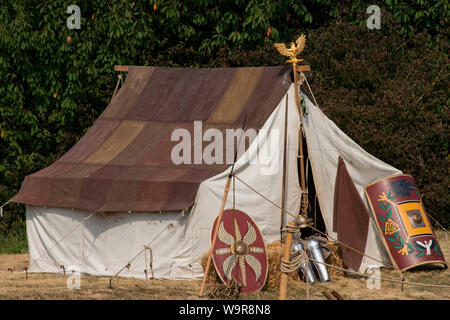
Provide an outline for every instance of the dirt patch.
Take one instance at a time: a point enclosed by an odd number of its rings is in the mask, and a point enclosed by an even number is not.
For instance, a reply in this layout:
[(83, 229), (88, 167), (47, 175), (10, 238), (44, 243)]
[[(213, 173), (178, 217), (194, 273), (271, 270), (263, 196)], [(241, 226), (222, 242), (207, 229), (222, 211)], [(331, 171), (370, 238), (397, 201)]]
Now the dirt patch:
[[(207, 287), (203, 298), (198, 297), (202, 279), (183, 281), (161, 280), (151, 279), (147, 284), (146, 280), (123, 278), (115, 278), (112, 282), (112, 288), (109, 288), (109, 277), (81, 276), (81, 290), (67, 289), (67, 283), (68, 275), (58, 274), (28, 274), (28, 280), (25, 276), (24, 268), (28, 263), (28, 254), (19, 254), (17, 255), (0, 255), (0, 299), (134, 299), (169, 299), (173, 300), (208, 299), (207, 296), (209, 288)], [(335, 290), (342, 295), (344, 299), (352, 300), (356, 299), (363, 300), (403, 300), (414, 299), (423, 300), (450, 299), (450, 288), (442, 288), (405, 285), (402, 291), (401, 284), (382, 281), (380, 289), (368, 289), (366, 279), (341, 276), (333, 276), (331, 282), (323, 283), (317, 282), (310, 286), (310, 299), (325, 299), (321, 290), (331, 291)], [(407, 282), (415, 282), (444, 285), (450, 286), (450, 269), (436, 268), (431, 269), (426, 267), (404, 273)], [(306, 284), (297, 278), (289, 277), (288, 299), (302, 300), (306, 299)], [(260, 292), (241, 295), (239, 299), (265, 299), (269, 300), (278, 299), (279, 292), (277, 288), (269, 288)], [(445, 241), (443, 233), (437, 233), (444, 256), (448, 259), (450, 255), (450, 240)], [(400, 273), (393, 270), (381, 269), (381, 278), (386, 279), (400, 280)], [(270, 277), (272, 283), (276, 278)]]

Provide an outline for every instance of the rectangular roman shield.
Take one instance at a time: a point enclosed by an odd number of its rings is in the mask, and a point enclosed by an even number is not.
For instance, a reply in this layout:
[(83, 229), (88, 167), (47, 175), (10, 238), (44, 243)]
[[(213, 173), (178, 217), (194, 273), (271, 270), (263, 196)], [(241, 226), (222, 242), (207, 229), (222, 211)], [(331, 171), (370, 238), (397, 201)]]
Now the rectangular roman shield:
[(372, 217), (376, 223), (380, 235), (386, 247), (394, 266), (401, 271), (420, 265), (432, 263), (442, 263), (446, 265), (444, 257), (428, 218), (413, 177), (408, 175), (396, 175), (381, 179), (365, 187), (365, 194), (370, 205)]

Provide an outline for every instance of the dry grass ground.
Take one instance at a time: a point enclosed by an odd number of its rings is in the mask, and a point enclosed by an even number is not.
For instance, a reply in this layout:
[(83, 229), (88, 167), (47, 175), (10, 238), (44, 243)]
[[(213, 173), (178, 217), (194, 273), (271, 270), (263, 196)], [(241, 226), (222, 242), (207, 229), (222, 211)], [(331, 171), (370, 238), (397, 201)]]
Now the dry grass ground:
[[(23, 254), (19, 255), (0, 255), (0, 299), (165, 299), (199, 299), (198, 294), (201, 284), (200, 280), (186, 281), (150, 280), (148, 284), (143, 280), (120, 278), (113, 279), (112, 289), (108, 288), (109, 278), (105, 277), (81, 276), (81, 290), (72, 290), (67, 288), (66, 282), (68, 277), (62, 274), (29, 274), (26, 281), (23, 269), (28, 263), (28, 255)], [(400, 300), (416, 299), (423, 300), (450, 299), (450, 289), (444, 288), (428, 287), (405, 285), (402, 292), (400, 284), (382, 281), (380, 289), (367, 289), (366, 280), (348, 277), (336, 277), (327, 283), (316, 283), (310, 286), (310, 299), (325, 299), (321, 292), (323, 290), (336, 290), (347, 300), (381, 300), (385, 299)], [(423, 268), (418, 270), (406, 272), (406, 281), (444, 285), (450, 286), (450, 269), (427, 269)], [(300, 281), (289, 280), (288, 299), (304, 300), (306, 296), (306, 284)], [(278, 298), (278, 290), (267, 290), (251, 294), (241, 295), (240, 299), (265, 299), (269, 300)], [(450, 259), (450, 241), (444, 239), (444, 233), (437, 233), (445, 258)], [(381, 274), (382, 278), (400, 280), (400, 276), (397, 271), (382, 269)], [(201, 299), (208, 299), (207, 295)]]

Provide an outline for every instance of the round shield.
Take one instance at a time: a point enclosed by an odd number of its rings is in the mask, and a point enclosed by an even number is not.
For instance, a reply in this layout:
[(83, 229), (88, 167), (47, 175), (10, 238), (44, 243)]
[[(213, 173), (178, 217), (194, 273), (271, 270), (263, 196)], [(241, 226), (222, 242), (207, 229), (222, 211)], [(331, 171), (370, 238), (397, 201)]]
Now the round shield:
[[(219, 225), (218, 234), (212, 256), (216, 270), (223, 282), (228, 285), (233, 280), (241, 285), (241, 293), (251, 292), (255, 292), (259, 290), (263, 287), (267, 277), (268, 265), (266, 251), (262, 235), (253, 219), (245, 213), (239, 210), (233, 209), (228, 209), (223, 212), (222, 220)], [(217, 219), (216, 217), (211, 232), (211, 241), (216, 229)]]

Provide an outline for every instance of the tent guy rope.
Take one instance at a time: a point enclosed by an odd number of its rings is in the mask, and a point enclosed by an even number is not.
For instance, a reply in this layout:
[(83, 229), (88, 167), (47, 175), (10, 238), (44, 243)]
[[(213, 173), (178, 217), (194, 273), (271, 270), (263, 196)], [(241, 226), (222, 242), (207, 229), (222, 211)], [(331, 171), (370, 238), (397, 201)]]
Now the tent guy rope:
[[(82, 219), (81, 223), (75, 227), (70, 231), (67, 233), (52, 246), (47, 249), (47, 252), (46, 252), (42, 254), (29, 265), (27, 269), (29, 269), (35, 264), (48, 252), (54, 248), (58, 245), (66, 238), (71, 234), (77, 230), (85, 224), (85, 222), (89, 220), (95, 213), (96, 212), (92, 213), (87, 217)], [(56, 261), (54, 261), (57, 265)]]
[[(357, 253), (378, 262), (385, 266), (389, 268), (393, 268), (392, 267), (391, 265), (387, 265), (383, 262), (360, 251), (345, 244), (314, 227), (314, 226), (309, 223), (306, 223), (307, 227), (308, 227), (321, 234), (336, 242)], [(248, 188), (267, 201), (279, 209), (281, 209), (279, 205), (278, 205), (273, 201), (256, 190), (254, 188), (237, 176), (235, 176), (237, 180), (238, 180), (242, 183)], [(286, 210), (285, 211), (287, 214), (295, 219), (297, 219), (296, 215)], [(296, 230), (295, 227), (292, 231)]]
[[(338, 240), (333, 238), (325, 233), (313, 227), (312, 225), (308, 224), (308, 227), (319, 233), (340, 244), (357, 253), (381, 263), (387, 267), (392, 268), (392, 266), (389, 266), (373, 257), (367, 255), (358, 250), (351, 247), (343, 243)], [(410, 282), (385, 278), (380, 278), (380, 280), (385, 281), (409, 285), (423, 286), (434, 287), (446, 288), (450, 288), (450, 286), (445, 285), (429, 284), (424, 283)], [(323, 264), (329, 267), (337, 269), (346, 272), (352, 273), (366, 278), (370, 277), (376, 279), (376, 277), (351, 270), (338, 267), (330, 264), (324, 263), (309, 257), (309, 261), (311, 261)], [(242, 183), (265, 200), (280, 209), (280, 207), (274, 202), (265, 196), (260, 193), (249, 185), (239, 177), (235, 175), (236, 179)], [(295, 215), (286, 210), (284, 211), (293, 218), (297, 218)], [(283, 265), (281, 270), (285, 270), (288, 272), (292, 272), (293, 270), (289, 268), (285, 269)], [(292, 265), (288, 263), (287, 266)]]
[[(347, 269), (346, 269), (333, 265), (319, 261), (312, 258), (308, 259), (316, 263), (322, 264), (328, 267), (337, 269), (346, 272), (361, 276), (362, 277), (375, 279), (388, 282), (397, 283), (404, 285), (411, 285), (427, 287), (434, 287), (441, 288), (450, 289), (450, 286), (448, 285), (431, 284), (416, 282), (412, 282), (387, 278), (381, 277), (377, 277), (373, 275), (364, 274), (353, 270)], [(339, 278), (343, 278), (342, 276)]]

